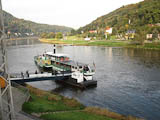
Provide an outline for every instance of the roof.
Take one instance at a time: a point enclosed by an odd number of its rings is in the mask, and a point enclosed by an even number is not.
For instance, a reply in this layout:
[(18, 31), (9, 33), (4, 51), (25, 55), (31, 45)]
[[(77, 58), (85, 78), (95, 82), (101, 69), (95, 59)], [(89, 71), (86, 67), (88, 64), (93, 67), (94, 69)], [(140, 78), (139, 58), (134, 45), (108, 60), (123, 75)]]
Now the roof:
[(97, 30), (91, 30), (88, 32), (93, 33), (97, 33)]
[(137, 31), (135, 30), (128, 30), (127, 33), (135, 33)]
[(55, 54), (52, 52), (47, 52), (44, 54), (56, 57), (68, 57), (68, 55), (66, 54), (57, 53)]
[[(72, 66), (76, 66), (74, 67), (79, 66), (86, 66), (88, 64), (81, 63), (76, 61), (70, 60), (69, 61), (65, 61), (61, 62), (59, 60), (60, 63)], [(47, 52), (44, 54), (56, 57), (68, 57), (68, 55), (66, 54), (61, 54), (59, 53), (55, 54), (52, 52)]]

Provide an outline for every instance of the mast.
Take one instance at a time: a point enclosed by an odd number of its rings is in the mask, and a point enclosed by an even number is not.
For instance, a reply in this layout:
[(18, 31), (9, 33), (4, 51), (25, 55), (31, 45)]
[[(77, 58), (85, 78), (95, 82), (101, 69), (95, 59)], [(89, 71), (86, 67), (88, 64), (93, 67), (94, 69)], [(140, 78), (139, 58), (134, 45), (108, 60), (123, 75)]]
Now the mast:
[(53, 53), (56, 54), (56, 45), (54, 43), (53, 48)]

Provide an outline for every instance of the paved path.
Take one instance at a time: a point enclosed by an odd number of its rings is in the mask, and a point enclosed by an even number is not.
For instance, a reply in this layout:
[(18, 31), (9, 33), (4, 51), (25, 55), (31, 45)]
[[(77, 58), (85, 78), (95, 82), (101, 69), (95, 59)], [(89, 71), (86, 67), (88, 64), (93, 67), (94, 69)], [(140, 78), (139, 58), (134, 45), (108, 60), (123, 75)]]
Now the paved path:
[(12, 87), (13, 98), (14, 106), (15, 110), (16, 120), (36, 120), (30, 117), (31, 116), (26, 116), (26, 115), (21, 113), (23, 103), (25, 102), (28, 96), (29, 95), (25, 94), (21, 91), (16, 88)]
[[(25, 102), (28, 97), (29, 96), (18, 89), (14, 87), (12, 87), (13, 100), (14, 104), (15, 116), (16, 118), (13, 120), (38, 120), (31, 117), (21, 113), (23, 103)], [(8, 111), (8, 106), (5, 104), (3, 104), (4, 110)], [(7, 99), (7, 95), (5, 93), (4, 98), (5, 99)], [(6, 119), (7, 120), (7, 118), (3, 118)]]

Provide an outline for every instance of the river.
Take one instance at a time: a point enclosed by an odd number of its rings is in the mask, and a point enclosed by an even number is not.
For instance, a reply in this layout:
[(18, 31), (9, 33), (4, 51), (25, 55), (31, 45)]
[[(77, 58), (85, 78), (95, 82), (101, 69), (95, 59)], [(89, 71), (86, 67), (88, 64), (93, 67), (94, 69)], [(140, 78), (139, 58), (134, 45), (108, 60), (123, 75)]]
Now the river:
[[(137, 49), (131, 49), (114, 47), (82, 46), (68, 46), (58, 45), (57, 48), (58, 53), (64, 53), (69, 54), (71, 59), (84, 63), (91, 64), (95, 63), (96, 67), (96, 74), (94, 75), (94, 79), (97, 80), (98, 84), (96, 88), (88, 89), (84, 91), (79, 90), (74, 88), (57, 85), (54, 81), (46, 81), (27, 83), (38, 88), (45, 90), (51, 91), (58, 87), (57, 91), (62, 95), (75, 98), (87, 106), (96, 106), (108, 109), (121, 114), (135, 116), (149, 120), (160, 120), (160, 102), (159, 104), (160, 96), (160, 51), (147, 50)], [(29, 70), (29, 72), (33, 72), (37, 69), (32, 58), (36, 55), (41, 54), (45, 51), (52, 51), (53, 46), (49, 44), (44, 44), (37, 41), (33, 41), (29, 42), (24, 41), (12, 42), (8, 48), (8, 64), (10, 73), (19, 73), (23, 71)]]

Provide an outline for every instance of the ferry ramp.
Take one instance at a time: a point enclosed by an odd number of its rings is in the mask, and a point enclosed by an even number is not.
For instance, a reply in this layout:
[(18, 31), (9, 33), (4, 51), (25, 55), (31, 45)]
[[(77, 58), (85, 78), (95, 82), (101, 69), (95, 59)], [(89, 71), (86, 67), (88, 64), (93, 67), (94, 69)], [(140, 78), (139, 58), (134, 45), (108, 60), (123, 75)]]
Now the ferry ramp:
[(54, 75), (51, 73), (43, 73), (41, 74), (30, 74), (28, 75), (24, 74), (26, 75), (20, 74), (11, 74), (11, 79), (10, 77), (11, 82), (21, 83), (28, 82), (45, 81), (48, 80), (57, 80), (55, 81), (60, 80), (64, 80), (69, 78), (70, 76), (71, 78), (71, 73), (58, 74)]

